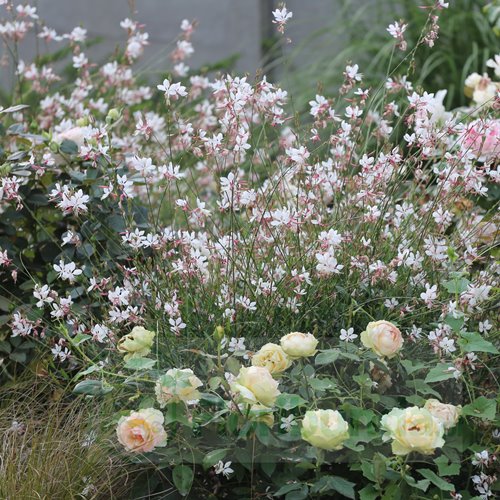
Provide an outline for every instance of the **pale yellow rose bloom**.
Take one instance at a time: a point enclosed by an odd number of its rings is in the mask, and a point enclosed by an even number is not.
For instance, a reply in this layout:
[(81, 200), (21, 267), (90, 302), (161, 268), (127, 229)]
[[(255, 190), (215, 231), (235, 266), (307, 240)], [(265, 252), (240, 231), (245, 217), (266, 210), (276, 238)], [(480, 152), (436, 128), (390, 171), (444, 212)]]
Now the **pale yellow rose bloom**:
[(255, 366), (249, 367), (242, 367), (239, 372), (238, 376), (230, 383), (231, 390), (239, 395), (239, 399), (243, 402), (253, 404), (259, 403), (265, 406), (270, 407), (274, 405), (276, 399), (280, 394), (278, 387), (278, 381), (274, 380), (270, 372), (266, 368)]
[(282, 337), (280, 343), (283, 350), (291, 359), (295, 359), (312, 356), (317, 352), (316, 348), (318, 341), (311, 333), (292, 332)]
[(175, 368), (169, 370), (157, 380), (155, 387), (155, 393), (161, 409), (167, 404), (181, 401), (190, 404), (197, 403), (200, 397), (200, 393), (197, 389), (203, 385), (200, 379), (195, 375), (191, 369), (179, 369)]
[(441, 421), (443, 425), (445, 430), (448, 430), (456, 425), (459, 419), (461, 412), (461, 406), (455, 406), (451, 404), (445, 404), (435, 399), (430, 398), (425, 402), (424, 408), (428, 410), (434, 417)]
[(267, 343), (257, 352), (253, 355), (252, 360), (253, 366), (259, 366), (268, 369), (271, 374), (278, 373), (285, 371), (291, 364), (291, 360), (279, 345), (272, 343)]
[(141, 326), (135, 326), (130, 333), (120, 339), (117, 346), (118, 351), (125, 354), (124, 359), (127, 360), (133, 358), (145, 357), (150, 353), (153, 342), (155, 336), (155, 332), (147, 330)]
[(395, 455), (405, 455), (413, 451), (425, 454), (433, 454), (436, 448), (441, 448), (445, 443), (443, 438), (444, 430), (442, 422), (436, 418), (426, 409), (414, 407), (403, 409), (393, 409), (389, 414), (382, 416), (381, 425), (386, 432), (383, 437), (386, 440), (392, 439), (392, 450)]
[(124, 446), (127, 451), (138, 453), (150, 452), (156, 447), (164, 447), (167, 443), (167, 436), (163, 427), (164, 417), (160, 411), (155, 409), (150, 408), (131, 412), (129, 416), (122, 416), (118, 423), (116, 431), (119, 442)]
[(349, 431), (347, 422), (343, 418), (341, 414), (336, 410), (329, 409), (325, 410), (307, 411), (302, 422), (301, 437), (306, 441), (315, 447), (327, 450), (338, 450), (342, 448), (344, 443), (349, 437)]
[(377, 355), (391, 358), (395, 356), (398, 351), (402, 348), (403, 340), (400, 330), (393, 324), (387, 321), (381, 321), (371, 322), (367, 325), (366, 330), (361, 333), (361, 340), (364, 346), (373, 350)]

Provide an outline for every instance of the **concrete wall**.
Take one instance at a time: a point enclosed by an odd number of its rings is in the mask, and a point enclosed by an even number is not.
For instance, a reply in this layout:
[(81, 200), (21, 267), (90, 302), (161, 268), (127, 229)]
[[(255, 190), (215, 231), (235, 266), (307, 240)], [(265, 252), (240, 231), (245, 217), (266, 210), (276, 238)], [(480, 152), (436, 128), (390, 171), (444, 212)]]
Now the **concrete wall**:
[[(90, 37), (101, 37), (104, 41), (85, 51), (92, 62), (101, 62), (120, 44), (126, 40), (126, 34), (119, 24), (125, 17), (131, 17), (146, 25), (145, 29), (150, 35), (150, 43), (139, 65), (154, 81), (158, 79), (162, 70), (169, 67), (168, 55), (178, 34), (181, 21), (185, 18), (198, 21), (199, 25), (192, 40), (196, 51), (188, 63), (192, 68), (219, 61), (237, 53), (239, 57), (235, 71), (253, 73), (263, 65), (262, 40), (276, 34), (275, 25), (271, 24), (272, 16), (271, 11), (280, 4), (281, 0), (29, 0), (31, 4), (37, 6), (40, 18), (59, 33), (67, 32), (80, 25), (86, 28)], [(340, 7), (347, 2), (363, 2), (367, 0), (286, 0), (287, 7), (295, 13), (286, 34), (293, 41), (284, 51), (289, 51), (303, 43), (318, 30), (339, 21)], [(24, 42), (20, 55), (28, 63), (36, 53), (36, 41), (32, 39)], [(12, 79), (12, 71), (5, 68), (0, 68), (0, 82), (5, 88)], [(47, 50), (54, 50), (61, 45), (53, 43), (46, 47), (44, 42), (38, 42), (38, 48), (42, 53)], [(336, 50), (328, 41), (325, 53)], [(311, 55), (306, 51), (301, 57), (305, 60)], [(315, 52), (314, 44), (307, 50)]]

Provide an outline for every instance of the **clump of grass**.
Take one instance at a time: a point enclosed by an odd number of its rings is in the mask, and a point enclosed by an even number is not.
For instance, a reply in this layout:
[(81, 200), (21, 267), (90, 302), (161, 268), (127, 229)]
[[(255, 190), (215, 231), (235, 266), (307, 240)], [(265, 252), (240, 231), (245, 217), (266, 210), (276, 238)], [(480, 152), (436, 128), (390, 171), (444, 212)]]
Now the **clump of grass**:
[(33, 381), (22, 383), (8, 390), (4, 390), (1, 396), (0, 419), (0, 498), (12, 500), (19, 499), (71, 499), (124, 498), (131, 482), (125, 469), (119, 459), (110, 454), (112, 429), (106, 427), (104, 418), (107, 413), (100, 403), (83, 399), (68, 399), (60, 387), (45, 383), (32, 386)]

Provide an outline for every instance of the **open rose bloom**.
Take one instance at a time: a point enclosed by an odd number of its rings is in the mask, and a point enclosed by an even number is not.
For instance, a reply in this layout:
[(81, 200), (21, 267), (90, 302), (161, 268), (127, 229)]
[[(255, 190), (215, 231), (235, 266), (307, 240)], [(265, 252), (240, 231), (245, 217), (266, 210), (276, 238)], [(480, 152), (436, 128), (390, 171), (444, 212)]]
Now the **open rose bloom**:
[(393, 324), (387, 321), (380, 321), (372, 322), (367, 325), (366, 330), (361, 333), (361, 340), (364, 346), (371, 349), (380, 356), (391, 358), (395, 356), (403, 346), (403, 339), (400, 330)]
[(412, 407), (403, 410), (395, 408), (388, 414), (383, 416), (381, 422), (382, 428), (386, 430), (384, 437), (385, 440), (392, 440), (392, 450), (395, 455), (405, 455), (413, 451), (425, 454), (433, 454), (437, 448), (441, 448), (445, 442), (443, 438), (444, 428), (442, 422), (431, 414), (427, 409), (423, 409), (416, 407)]
[(164, 447), (167, 443), (167, 435), (163, 427), (164, 419), (163, 413), (155, 409), (150, 408), (131, 412), (129, 416), (120, 418), (116, 431), (119, 442), (124, 446), (127, 451), (138, 453), (144, 453), (153, 451), (157, 447)]

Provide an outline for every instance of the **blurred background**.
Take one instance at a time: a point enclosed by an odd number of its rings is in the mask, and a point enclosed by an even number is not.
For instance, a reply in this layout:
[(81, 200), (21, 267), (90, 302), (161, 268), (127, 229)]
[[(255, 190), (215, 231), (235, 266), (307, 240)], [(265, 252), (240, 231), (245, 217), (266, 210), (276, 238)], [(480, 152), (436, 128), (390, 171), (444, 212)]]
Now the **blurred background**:
[[(30, 4), (37, 7), (41, 25), (45, 22), (59, 34), (66, 33), (77, 25), (88, 29), (88, 46), (85, 51), (93, 63), (103, 62), (126, 41), (126, 33), (119, 23), (128, 16), (144, 24), (149, 36), (149, 44), (137, 67), (146, 80), (157, 82), (173, 66), (167, 56), (174, 46), (182, 19), (197, 20), (198, 26), (192, 40), (195, 51), (188, 64), (194, 72), (202, 68), (253, 74), (262, 68), (271, 80), (281, 80), (300, 100), (310, 98), (311, 82), (318, 83), (324, 92), (334, 89), (341, 81), (343, 69), (347, 61), (358, 63), (364, 73), (376, 82), (384, 79), (390, 59), (394, 63), (405, 54), (393, 54), (394, 42), (385, 30), (388, 24), (400, 18), (410, 23), (405, 34), (410, 48), (416, 43), (428, 15), (428, 9), (422, 8), (422, 4), (432, 4), (430, 0), (286, 0), (286, 7), (293, 12), (293, 19), (288, 23), (285, 37), (279, 36), (272, 22), (272, 11), (284, 2), (276, 0), (31, 0)], [(431, 91), (448, 88), (447, 106), (465, 105), (462, 86), (465, 76), (473, 71), (483, 72), (488, 57), (499, 50), (500, 0), (450, 0), (450, 7), (441, 16), (441, 33), (438, 42), (439, 50), (420, 49), (416, 66), (422, 68), (418, 75), (411, 75), (409, 79)], [(36, 56), (57, 50), (61, 45), (34, 40), (22, 44), (21, 58), (30, 63)], [(0, 80), (3, 90), (7, 92), (14, 78), (12, 69), (5, 65), (1, 69)]]

